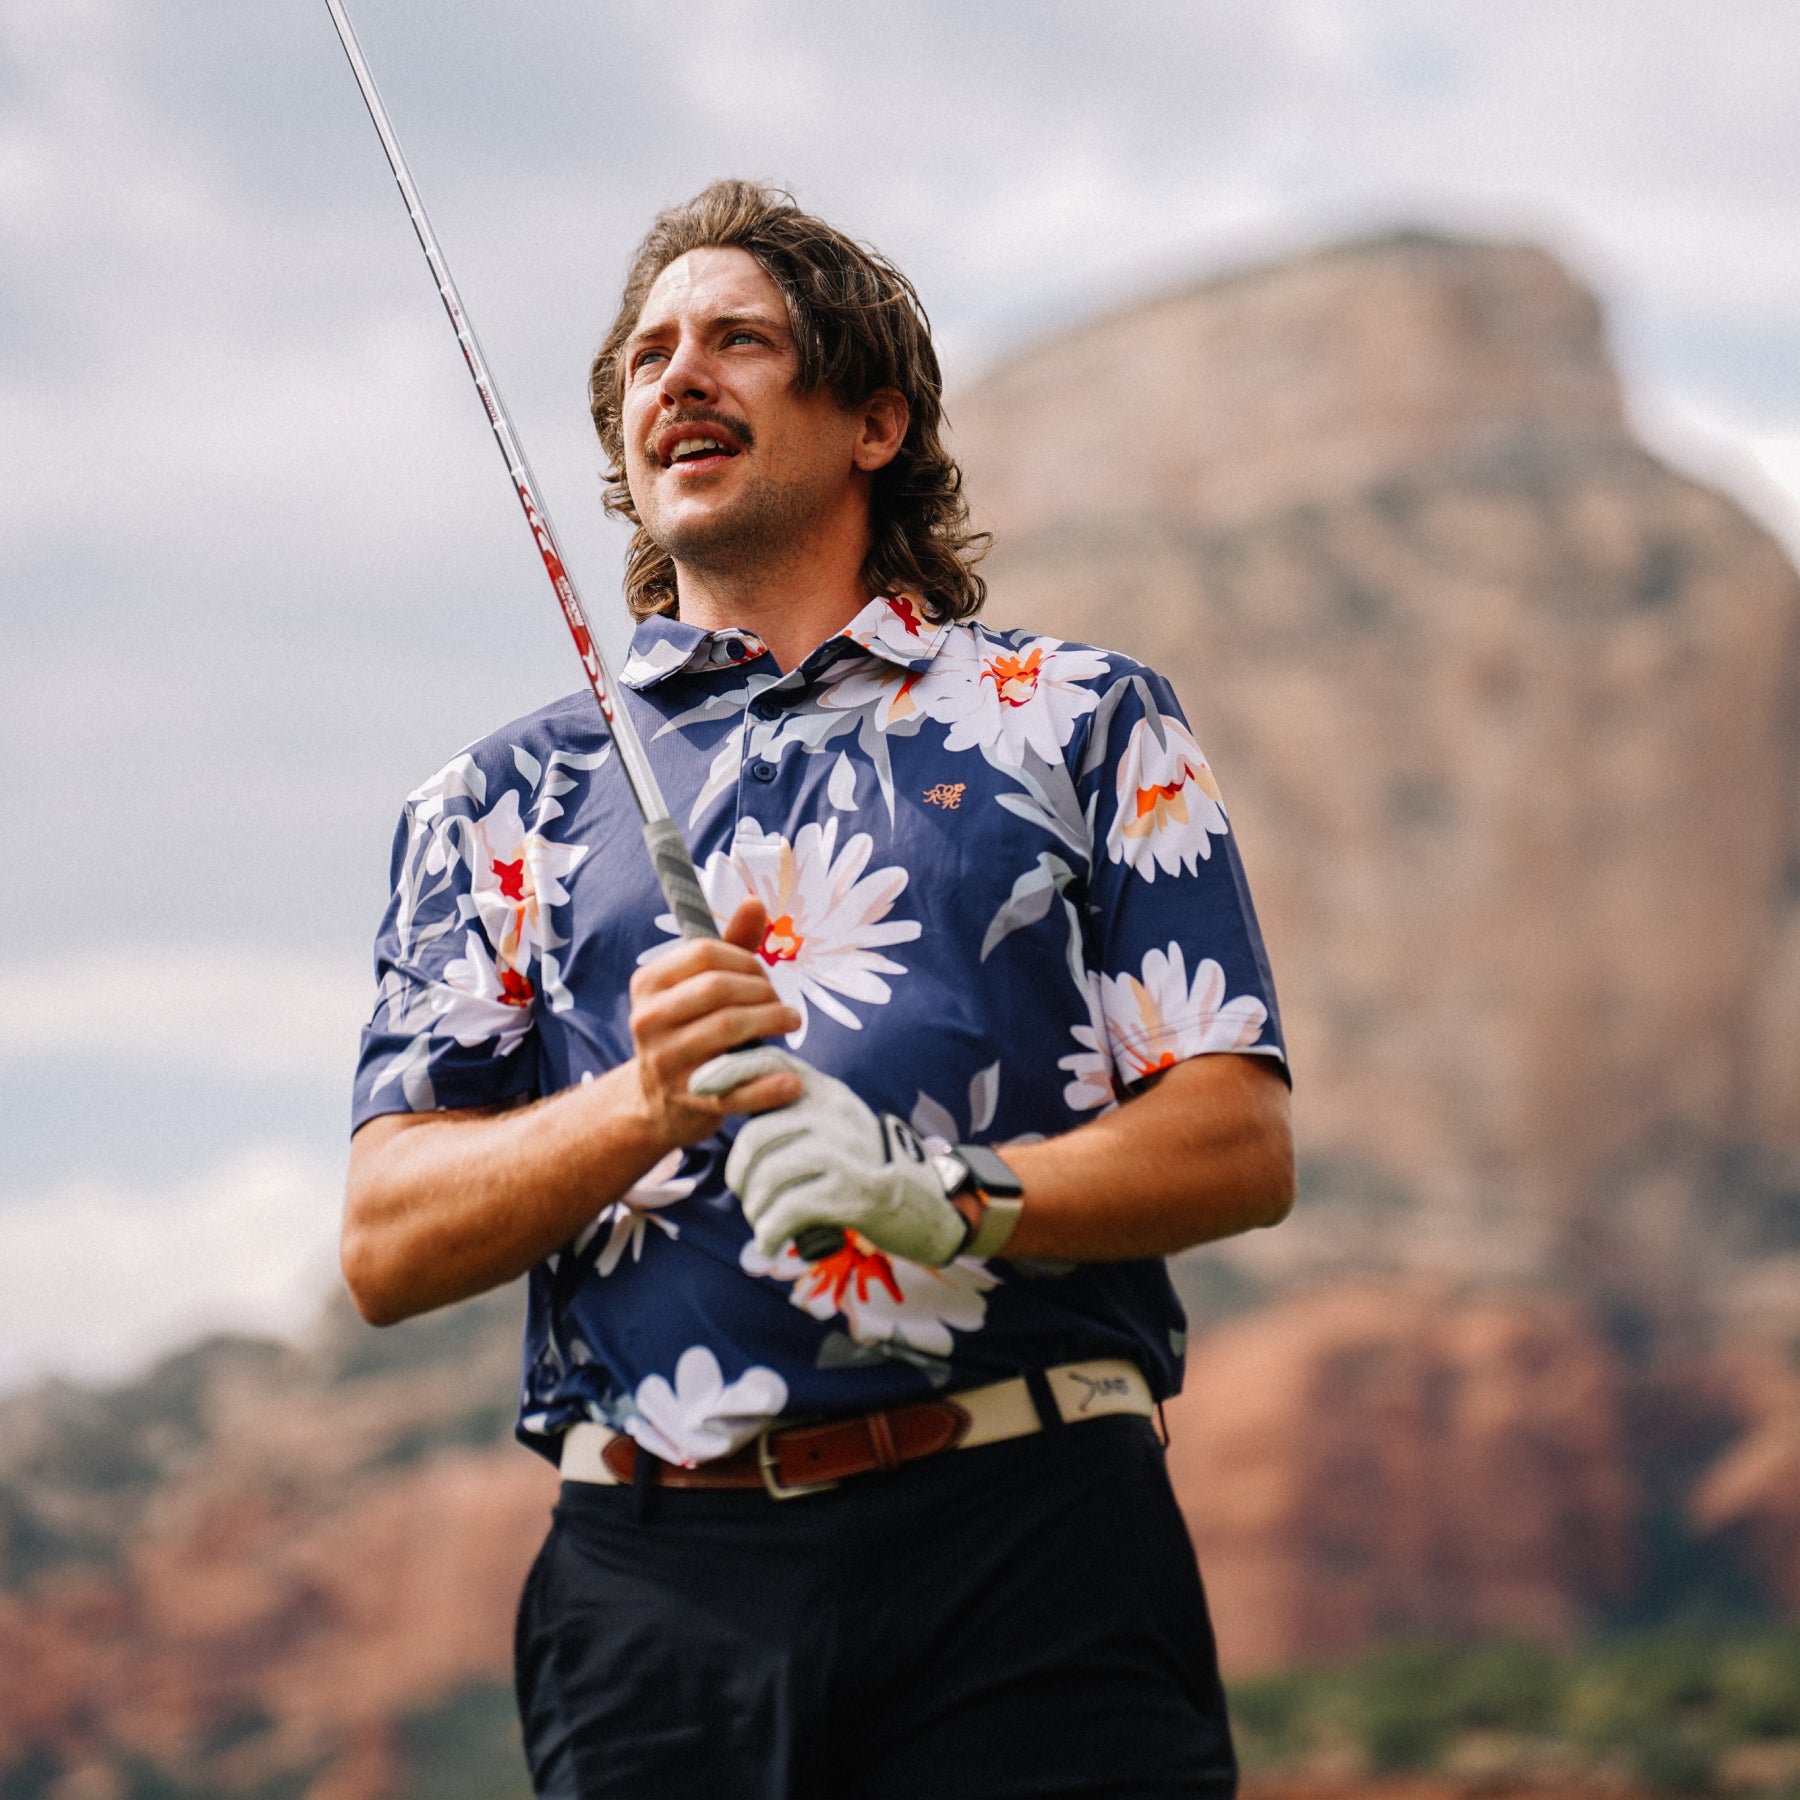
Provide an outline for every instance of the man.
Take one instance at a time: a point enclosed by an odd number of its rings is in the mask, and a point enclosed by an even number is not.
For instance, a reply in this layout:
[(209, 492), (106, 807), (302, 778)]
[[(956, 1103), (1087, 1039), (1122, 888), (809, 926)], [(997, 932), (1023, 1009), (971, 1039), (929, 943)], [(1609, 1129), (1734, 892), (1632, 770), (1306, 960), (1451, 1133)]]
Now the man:
[(545, 708), (464, 752), (411, 797), (395, 844), (394, 897), (377, 947), (381, 990), (360, 1066), (342, 1256), (358, 1306), (379, 1324), (531, 1274), (519, 1435), (562, 1466), (562, 1501), (521, 1603), (517, 1677), (533, 1780), (540, 1796), (1227, 1796), (1236, 1779), (1203, 1598), (1148, 1414), (1178, 1384), (1184, 1326), (1161, 1256), (1284, 1216), (1293, 1190), (1284, 1064), (1270, 978), (1217, 788), (1162, 679), (1122, 656), (966, 623), (984, 598), (956, 469), (940, 442), (939, 370), (913, 289), (892, 267), (766, 188), (722, 182), (659, 219), (638, 252), (589, 389), (616, 512), (636, 522), (626, 594), (640, 622), (623, 678), (726, 935), (682, 942), (661, 906), (604, 730), (586, 694)]

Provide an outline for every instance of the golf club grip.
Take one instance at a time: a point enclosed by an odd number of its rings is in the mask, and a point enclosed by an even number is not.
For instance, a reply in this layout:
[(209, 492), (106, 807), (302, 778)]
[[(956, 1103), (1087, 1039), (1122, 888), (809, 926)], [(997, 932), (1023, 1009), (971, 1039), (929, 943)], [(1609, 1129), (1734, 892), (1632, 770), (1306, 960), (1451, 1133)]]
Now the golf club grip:
[(826, 1225), (815, 1225), (802, 1230), (794, 1240), (795, 1249), (802, 1258), (810, 1263), (825, 1261), (842, 1250), (846, 1242), (845, 1233), (837, 1227)]
[[(720, 935), (680, 829), (671, 817), (646, 823), (643, 833), (660, 887), (675, 916), (683, 938), (716, 937)], [(819, 1224), (802, 1231), (794, 1241), (798, 1253), (809, 1262), (823, 1261), (841, 1250), (846, 1239), (840, 1229)]]
[(719, 938), (720, 933), (680, 829), (671, 817), (647, 820), (642, 831), (659, 885), (675, 916), (680, 934), (684, 938)]

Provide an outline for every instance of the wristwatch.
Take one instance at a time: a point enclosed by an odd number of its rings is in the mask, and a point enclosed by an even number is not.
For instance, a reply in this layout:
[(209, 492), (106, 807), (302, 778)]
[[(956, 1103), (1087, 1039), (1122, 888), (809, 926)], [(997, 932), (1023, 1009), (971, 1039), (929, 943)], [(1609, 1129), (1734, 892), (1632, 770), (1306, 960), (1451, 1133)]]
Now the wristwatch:
[(1023, 1183), (997, 1153), (985, 1145), (961, 1144), (930, 1159), (951, 1203), (965, 1221), (965, 1238), (955, 1254), (982, 1258), (998, 1255), (1012, 1234), (1023, 1210)]

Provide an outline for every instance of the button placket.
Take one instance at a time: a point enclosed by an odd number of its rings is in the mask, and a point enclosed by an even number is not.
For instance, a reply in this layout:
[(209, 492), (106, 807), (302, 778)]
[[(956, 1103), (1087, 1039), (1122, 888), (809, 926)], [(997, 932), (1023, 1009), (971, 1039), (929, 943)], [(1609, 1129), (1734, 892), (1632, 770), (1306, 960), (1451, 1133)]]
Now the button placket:
[(774, 694), (784, 678), (778, 677), (752, 689), (745, 708), (745, 753), (739, 780), (739, 818), (751, 817), (766, 830), (784, 831), (787, 818), (773, 791), (780, 775), (778, 741), (791, 705), (799, 696), (795, 688)]

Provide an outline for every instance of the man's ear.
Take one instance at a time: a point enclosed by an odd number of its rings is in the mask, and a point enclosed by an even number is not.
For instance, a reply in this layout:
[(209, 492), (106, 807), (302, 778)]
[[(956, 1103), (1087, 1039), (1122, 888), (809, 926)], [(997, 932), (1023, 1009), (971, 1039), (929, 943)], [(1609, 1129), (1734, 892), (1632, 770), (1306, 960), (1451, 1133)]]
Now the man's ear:
[(897, 389), (883, 388), (875, 391), (861, 406), (861, 430), (853, 448), (853, 465), (866, 472), (873, 473), (891, 462), (902, 447), (910, 421), (910, 408), (905, 398)]

